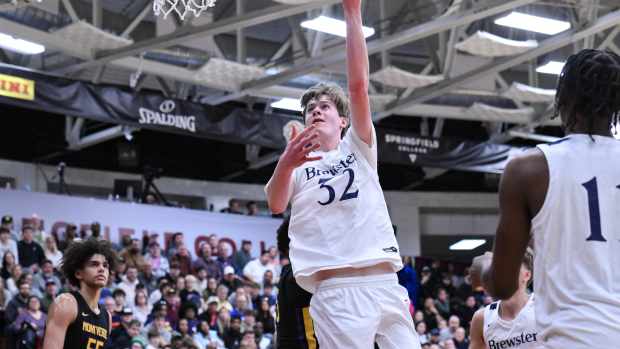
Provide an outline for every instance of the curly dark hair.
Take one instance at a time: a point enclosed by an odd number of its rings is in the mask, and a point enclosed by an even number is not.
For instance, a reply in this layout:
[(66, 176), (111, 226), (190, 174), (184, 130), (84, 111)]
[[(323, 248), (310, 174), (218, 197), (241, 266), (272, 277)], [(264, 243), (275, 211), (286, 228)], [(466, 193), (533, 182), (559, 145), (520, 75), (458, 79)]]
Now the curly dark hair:
[(76, 272), (83, 268), (93, 255), (98, 254), (103, 255), (108, 263), (109, 267), (109, 270), (114, 270), (117, 262), (117, 257), (111, 245), (108, 241), (91, 238), (83, 241), (75, 241), (70, 244), (64, 254), (61, 266), (62, 273), (73, 286), (80, 287), (80, 281), (75, 277)]
[(280, 255), (284, 257), (288, 258), (289, 253), (289, 249), (290, 239), (288, 235), (289, 225), (290, 221), (290, 217), (286, 217), (281, 224), (277, 230), (277, 245)]
[(612, 52), (590, 49), (586, 49), (569, 57), (558, 80), (557, 93), (555, 99), (555, 107), (554, 118), (561, 114), (565, 116), (565, 129), (571, 132), (577, 123), (577, 114), (583, 119), (590, 135), (593, 131), (595, 120), (606, 120), (611, 128), (611, 124), (617, 124), (620, 119), (620, 56)]

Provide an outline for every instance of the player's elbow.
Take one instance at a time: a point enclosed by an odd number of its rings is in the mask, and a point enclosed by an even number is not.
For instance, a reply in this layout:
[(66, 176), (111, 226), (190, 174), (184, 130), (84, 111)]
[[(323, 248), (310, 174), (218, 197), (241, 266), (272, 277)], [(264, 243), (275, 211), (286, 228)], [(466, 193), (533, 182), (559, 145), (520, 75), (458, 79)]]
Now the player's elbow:
[(268, 203), (270, 211), (274, 214), (280, 214), (285, 212), (286, 210), (286, 205)]

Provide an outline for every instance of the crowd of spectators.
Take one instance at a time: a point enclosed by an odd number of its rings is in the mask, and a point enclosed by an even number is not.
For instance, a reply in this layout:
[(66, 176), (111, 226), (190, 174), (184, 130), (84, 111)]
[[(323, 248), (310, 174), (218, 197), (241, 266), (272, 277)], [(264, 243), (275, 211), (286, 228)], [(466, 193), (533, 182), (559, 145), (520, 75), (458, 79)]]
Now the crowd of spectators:
[[(211, 349), (272, 348), (275, 329), (277, 287), (281, 266), (289, 261), (280, 259), (276, 248), (272, 246), (255, 256), (251, 241), (242, 241), (238, 251), (232, 251), (231, 245), (211, 234), (192, 254), (181, 233), (176, 233), (163, 247), (153, 236), (145, 235), (140, 239), (124, 236), (115, 247), (121, 260), (111, 273), (108, 286), (102, 290), (100, 304), (112, 313), (113, 328), (105, 349)], [(72, 290), (58, 272), (63, 252), (73, 240), (89, 238), (102, 239), (100, 226), (96, 222), (82, 232), (70, 224), (61, 238), (43, 232), (35, 216), (16, 233), (11, 216), (4, 216), (0, 228), (0, 255), (2, 259), (0, 286), (1, 325), (8, 349), (39, 348), (43, 337), (47, 310), (58, 293)], [(412, 302), (411, 311), (424, 349), (462, 349), (468, 347), (468, 328), (473, 314), (481, 304), (488, 304), (491, 299), (473, 291), (465, 269), (435, 261), (417, 260), (415, 268), (410, 258), (404, 257), (405, 268), (399, 272), (399, 280), (407, 289)]]

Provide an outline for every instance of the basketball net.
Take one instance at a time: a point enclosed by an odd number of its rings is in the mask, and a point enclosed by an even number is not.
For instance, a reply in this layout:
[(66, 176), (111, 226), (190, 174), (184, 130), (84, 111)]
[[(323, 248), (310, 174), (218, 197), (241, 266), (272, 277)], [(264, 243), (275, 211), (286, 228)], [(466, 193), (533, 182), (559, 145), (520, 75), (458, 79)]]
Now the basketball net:
[(153, 5), (153, 9), (156, 16), (160, 16), (162, 13), (164, 20), (173, 11), (177, 13), (181, 20), (184, 20), (186, 15), (191, 12), (195, 17), (199, 17), (201, 13), (205, 11), (209, 8), (215, 6), (216, 0), (154, 0)]

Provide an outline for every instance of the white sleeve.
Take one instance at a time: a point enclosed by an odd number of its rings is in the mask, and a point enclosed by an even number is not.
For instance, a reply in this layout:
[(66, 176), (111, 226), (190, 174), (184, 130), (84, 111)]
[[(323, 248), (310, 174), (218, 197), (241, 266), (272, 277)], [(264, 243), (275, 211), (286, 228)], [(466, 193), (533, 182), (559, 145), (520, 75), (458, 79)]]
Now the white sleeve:
[(343, 141), (350, 143), (352, 147), (366, 159), (373, 169), (377, 170), (377, 145), (376, 132), (373, 124), (372, 126), (371, 137), (371, 144), (369, 145), (364, 142), (357, 134), (354, 127), (351, 125), (344, 138)]

